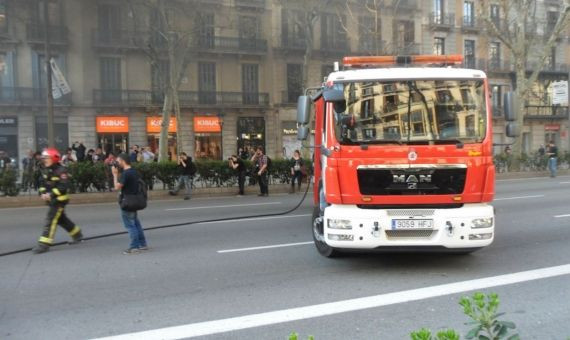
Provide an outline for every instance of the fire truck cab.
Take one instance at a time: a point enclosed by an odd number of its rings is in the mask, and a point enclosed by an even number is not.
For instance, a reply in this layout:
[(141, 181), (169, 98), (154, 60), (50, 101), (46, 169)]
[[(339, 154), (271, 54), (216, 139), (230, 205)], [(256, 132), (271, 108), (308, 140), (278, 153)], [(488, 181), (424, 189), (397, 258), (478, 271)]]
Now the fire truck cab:
[[(309, 126), (314, 119), (314, 210), (312, 220), (312, 234), (319, 254), (330, 257), (343, 251), (374, 250), (439, 251), (444, 250), (465, 253), (479, 249), (492, 243), (495, 233), (494, 209), (490, 204), (494, 197), (495, 177), (492, 150), (492, 117), (487, 78), (483, 71), (451, 67), (462, 62), (462, 56), (393, 56), (389, 57), (345, 57), (343, 70), (332, 72), (312, 96), (300, 96), (298, 103), (298, 139), (306, 140), (310, 137)], [(505, 95), (505, 114), (508, 121), (514, 121), (512, 95)], [(514, 136), (517, 128), (509, 122), (507, 135)]]

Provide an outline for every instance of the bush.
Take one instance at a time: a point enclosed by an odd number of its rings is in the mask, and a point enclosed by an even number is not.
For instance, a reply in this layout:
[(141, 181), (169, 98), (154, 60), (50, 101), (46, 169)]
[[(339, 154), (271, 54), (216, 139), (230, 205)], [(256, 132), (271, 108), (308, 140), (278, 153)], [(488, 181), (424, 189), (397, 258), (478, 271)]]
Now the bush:
[(19, 194), (19, 189), (17, 183), (17, 171), (11, 168), (7, 168), (4, 170), (0, 170), (0, 190), (4, 195), (11, 196), (15, 196)]
[(69, 174), (71, 179), (71, 192), (88, 192), (92, 187), (100, 191), (105, 189), (107, 177), (105, 165), (102, 163), (80, 162), (71, 164), (68, 167)]

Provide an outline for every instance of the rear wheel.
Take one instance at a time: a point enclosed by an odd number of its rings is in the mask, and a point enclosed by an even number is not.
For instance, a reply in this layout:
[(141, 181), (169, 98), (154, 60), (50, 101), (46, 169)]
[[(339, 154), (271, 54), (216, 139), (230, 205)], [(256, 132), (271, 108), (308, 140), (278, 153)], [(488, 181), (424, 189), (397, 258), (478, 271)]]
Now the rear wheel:
[(315, 207), (313, 211), (312, 220), (312, 225), (313, 237), (315, 245), (318, 251), (321, 255), (329, 258), (336, 257), (340, 254), (339, 251), (331, 247), (325, 242), (324, 231), (324, 223), (323, 216), (321, 216), (320, 207)]

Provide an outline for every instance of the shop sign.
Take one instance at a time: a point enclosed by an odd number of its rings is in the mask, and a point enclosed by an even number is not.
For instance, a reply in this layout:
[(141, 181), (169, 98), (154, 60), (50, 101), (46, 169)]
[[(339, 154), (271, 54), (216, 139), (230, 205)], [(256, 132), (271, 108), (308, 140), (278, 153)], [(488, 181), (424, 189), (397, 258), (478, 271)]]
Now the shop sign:
[(17, 125), (17, 117), (0, 117), (0, 127), (16, 127)]
[(546, 130), (544, 131), (559, 131), (560, 129), (560, 125), (556, 124), (551, 124), (549, 125), (545, 125), (544, 129)]
[(556, 81), (552, 83), (552, 104), (555, 105), (568, 105), (568, 81)]
[(129, 118), (122, 116), (97, 116), (96, 119), (96, 131), (99, 133), (129, 133)]
[(194, 116), (194, 131), (198, 133), (220, 133), (221, 129), (220, 118), (216, 116)]
[[(160, 133), (161, 129), (162, 119), (161, 117), (147, 117), (147, 132), (150, 133)], [(175, 117), (171, 117), (170, 119), (168, 131), (169, 133), (173, 133), (177, 132), (177, 124), (176, 119)]]

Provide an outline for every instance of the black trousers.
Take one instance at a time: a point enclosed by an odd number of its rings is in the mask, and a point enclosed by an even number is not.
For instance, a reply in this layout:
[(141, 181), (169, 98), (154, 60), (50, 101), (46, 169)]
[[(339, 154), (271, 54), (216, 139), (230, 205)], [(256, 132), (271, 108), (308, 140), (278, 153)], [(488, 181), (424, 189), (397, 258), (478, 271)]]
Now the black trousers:
[(297, 181), (298, 188), (300, 189), (302, 183), (303, 173), (300, 171), (294, 171), (294, 174), (292, 175), (291, 182), (291, 186), (293, 189), (295, 185), (295, 181)]
[(263, 174), (258, 177), (259, 185), (261, 194), (268, 194), (268, 176), (267, 172), (264, 172)]
[(240, 195), (244, 195), (244, 189), (246, 176), (246, 172), (245, 171), (242, 171), (238, 172), (238, 179), (239, 193)]
[(56, 231), (58, 224), (69, 233), (72, 237), (77, 234), (81, 231), (79, 227), (75, 225), (75, 223), (70, 220), (65, 213), (65, 206), (61, 204), (55, 205), (50, 205), (47, 213), (45, 225), (44, 225), (41, 237), (39, 238), (39, 242), (44, 244), (51, 245), (53, 244)]

